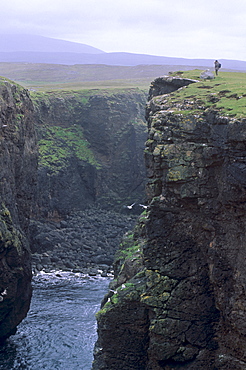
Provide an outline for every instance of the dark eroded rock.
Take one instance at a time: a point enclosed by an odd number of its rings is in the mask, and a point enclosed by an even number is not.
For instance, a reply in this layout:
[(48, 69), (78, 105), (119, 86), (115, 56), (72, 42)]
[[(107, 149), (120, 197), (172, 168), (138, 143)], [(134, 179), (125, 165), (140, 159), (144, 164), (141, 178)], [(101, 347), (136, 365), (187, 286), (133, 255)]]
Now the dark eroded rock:
[(14, 83), (1, 79), (0, 84), (0, 165), (1, 169), (0, 176), (0, 342), (16, 331), (16, 327), (26, 315), (29, 308), (31, 296), (31, 273), (30, 252), (27, 239), (28, 235), (29, 220), (36, 195), (37, 161), (37, 151), (33, 115), (33, 106), (27, 91)]

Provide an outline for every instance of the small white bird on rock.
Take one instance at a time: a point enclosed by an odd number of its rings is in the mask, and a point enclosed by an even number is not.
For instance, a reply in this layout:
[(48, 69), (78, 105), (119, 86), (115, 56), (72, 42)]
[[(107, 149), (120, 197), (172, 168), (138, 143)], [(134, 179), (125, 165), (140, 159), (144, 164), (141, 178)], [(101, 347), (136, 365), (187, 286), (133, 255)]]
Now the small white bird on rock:
[(129, 209), (132, 209), (133, 207), (136, 203), (133, 203), (133, 204), (126, 206), (125, 207)]
[(148, 207), (147, 205), (139, 204), (139, 206), (145, 209), (149, 208)]

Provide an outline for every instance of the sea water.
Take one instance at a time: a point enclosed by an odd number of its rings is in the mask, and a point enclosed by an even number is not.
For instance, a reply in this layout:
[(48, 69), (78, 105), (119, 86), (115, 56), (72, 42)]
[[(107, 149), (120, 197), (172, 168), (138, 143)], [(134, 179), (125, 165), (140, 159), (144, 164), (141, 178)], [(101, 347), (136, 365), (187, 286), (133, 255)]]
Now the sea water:
[(17, 333), (9, 338), (3, 346), (0, 346), (0, 370), (87, 370), (91, 369), (93, 358), (93, 348), (97, 338), (95, 313), (100, 309), (100, 303), (107, 290), (110, 278), (94, 277), (82, 276), (84, 275), (62, 272), (56, 272), (48, 274), (44, 273), (34, 277), (33, 282), (33, 296), (31, 306), (28, 315), (18, 327)]

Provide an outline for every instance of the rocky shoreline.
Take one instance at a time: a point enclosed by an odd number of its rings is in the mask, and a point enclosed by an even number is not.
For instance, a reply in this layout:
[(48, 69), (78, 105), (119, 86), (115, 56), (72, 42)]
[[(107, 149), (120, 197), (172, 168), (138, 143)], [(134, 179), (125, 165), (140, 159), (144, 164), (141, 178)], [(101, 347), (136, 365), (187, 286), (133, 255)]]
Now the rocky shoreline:
[(40, 272), (63, 271), (77, 272), (94, 276), (99, 274), (102, 276), (110, 276), (112, 273), (112, 266), (115, 253), (118, 248), (125, 233), (133, 228), (137, 219), (137, 215), (130, 213), (126, 214), (103, 210), (99, 208), (89, 208), (89, 209), (71, 214), (64, 219), (58, 222), (48, 222), (32, 221), (30, 226), (32, 261), (32, 269), (34, 275)]

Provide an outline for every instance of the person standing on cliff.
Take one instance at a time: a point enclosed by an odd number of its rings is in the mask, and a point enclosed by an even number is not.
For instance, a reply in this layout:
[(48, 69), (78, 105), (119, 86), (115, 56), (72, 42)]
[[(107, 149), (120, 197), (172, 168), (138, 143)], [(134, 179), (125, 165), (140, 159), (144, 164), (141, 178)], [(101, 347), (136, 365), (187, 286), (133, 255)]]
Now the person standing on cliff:
[(214, 64), (215, 68), (215, 74), (218, 75), (218, 71), (220, 67), (221, 69), (221, 64), (217, 61), (219, 60), (215, 60)]

